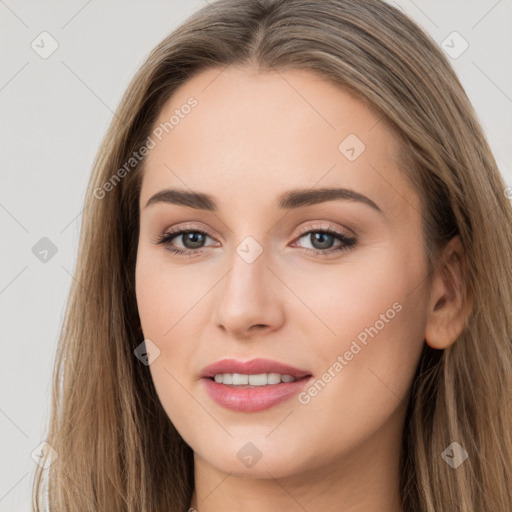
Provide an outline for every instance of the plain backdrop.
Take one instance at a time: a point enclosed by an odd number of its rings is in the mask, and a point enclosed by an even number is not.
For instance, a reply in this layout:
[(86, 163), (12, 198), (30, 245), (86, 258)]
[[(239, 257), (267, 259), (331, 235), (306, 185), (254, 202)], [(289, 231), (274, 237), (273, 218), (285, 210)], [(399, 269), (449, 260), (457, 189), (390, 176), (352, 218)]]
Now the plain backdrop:
[[(50, 404), (51, 378), (56, 347), (76, 258), (83, 199), (95, 154), (128, 82), (153, 47), (191, 14), (205, 4), (205, 0), (167, 1), (37, 1), (0, 0), (1, 72), (0, 76), (1, 136), (0, 220), (2, 240), (0, 251), (1, 363), (0, 376), (0, 511), (19, 512), (31, 510), (31, 489), (35, 465), (31, 455), (44, 439)], [(403, 0), (395, 3), (420, 23), (442, 47), (450, 46), (450, 59), (480, 118), (507, 184), (512, 186), (512, 71), (512, 0), (443, 1)], [(51, 56), (44, 55), (57, 46)], [(49, 252), (41, 256), (40, 247)]]

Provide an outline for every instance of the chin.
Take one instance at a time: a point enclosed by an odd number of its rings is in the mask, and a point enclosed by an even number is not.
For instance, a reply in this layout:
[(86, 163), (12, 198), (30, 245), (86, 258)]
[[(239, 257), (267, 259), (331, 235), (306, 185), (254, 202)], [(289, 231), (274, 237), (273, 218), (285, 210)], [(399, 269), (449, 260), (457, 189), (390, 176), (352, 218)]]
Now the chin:
[[(265, 479), (286, 477), (306, 470), (306, 460), (297, 458), (300, 449), (292, 446), (286, 447), (282, 440), (276, 440), (279, 447), (264, 438), (268, 433), (258, 436), (244, 436), (244, 438), (231, 438), (223, 444), (219, 443), (210, 443), (206, 446), (201, 446), (198, 450), (194, 450), (195, 454), (203, 459), (210, 465), (222, 472), (233, 476)], [(217, 445), (212, 451), (212, 444)], [(203, 457), (203, 453), (208, 454)]]

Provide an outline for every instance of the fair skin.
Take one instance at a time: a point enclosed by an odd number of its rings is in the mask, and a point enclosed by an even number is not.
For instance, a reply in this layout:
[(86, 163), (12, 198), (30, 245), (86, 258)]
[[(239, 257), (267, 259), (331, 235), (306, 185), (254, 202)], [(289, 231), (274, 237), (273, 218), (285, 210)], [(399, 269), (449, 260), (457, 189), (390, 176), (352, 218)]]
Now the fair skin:
[[(422, 242), (419, 196), (407, 183), (396, 162), (397, 145), (389, 128), (360, 101), (308, 71), (260, 72), (247, 66), (202, 71), (180, 87), (164, 107), (156, 124), (167, 121), (193, 95), (198, 105), (169, 132), (146, 157), (140, 200), (140, 231), (136, 269), (136, 295), (143, 332), (161, 351), (149, 368), (162, 406), (184, 440), (194, 451), (195, 489), (190, 506), (201, 512), (225, 510), (252, 511), (287, 511), (399, 512), (399, 454), (407, 401), (414, 373), (425, 340), (436, 348), (448, 348), (463, 327), (458, 264), (462, 250), (456, 238), (447, 248), (444, 257), (449, 272), (435, 274), (431, 289), (426, 287), (427, 261)], [(260, 412), (237, 412), (221, 406), (206, 393), (200, 374), (202, 368), (225, 357), (246, 361), (260, 356), (310, 371), (316, 381), (351, 347), (353, 340), (389, 312), (374, 336), (321, 390), (305, 404), (295, 397)], [(347, 188), (368, 197), (380, 210), (356, 199), (336, 199), (284, 210), (277, 203), (280, 195), (293, 189)], [(218, 207), (214, 211), (160, 201), (146, 206), (150, 197), (167, 188), (211, 194)], [(195, 250), (181, 234), (161, 246), (156, 239), (175, 228), (205, 231), (204, 244)], [(321, 234), (325, 226), (357, 240), (354, 247), (334, 252), (345, 244), (335, 236), (327, 239), (327, 249), (299, 227)], [(367, 147), (354, 161), (347, 159), (337, 146), (350, 134), (355, 134)], [(238, 246), (249, 235), (257, 241), (263, 252), (250, 264), (236, 252)], [(248, 441), (257, 447), (262, 457), (249, 468), (236, 455)], [(195, 251), (190, 257), (171, 253), (170, 248)]]

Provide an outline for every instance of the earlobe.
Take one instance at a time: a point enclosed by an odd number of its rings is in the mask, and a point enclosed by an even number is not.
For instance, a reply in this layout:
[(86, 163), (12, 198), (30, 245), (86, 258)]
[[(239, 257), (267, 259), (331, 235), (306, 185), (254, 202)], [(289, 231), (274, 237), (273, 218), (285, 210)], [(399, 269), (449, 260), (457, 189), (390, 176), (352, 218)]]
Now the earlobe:
[(462, 332), (466, 323), (470, 309), (468, 302), (466, 290), (466, 272), (464, 251), (459, 235), (451, 239), (441, 253), (432, 283), (427, 322), (425, 330), (425, 340), (430, 347), (440, 350), (448, 347), (455, 342)]

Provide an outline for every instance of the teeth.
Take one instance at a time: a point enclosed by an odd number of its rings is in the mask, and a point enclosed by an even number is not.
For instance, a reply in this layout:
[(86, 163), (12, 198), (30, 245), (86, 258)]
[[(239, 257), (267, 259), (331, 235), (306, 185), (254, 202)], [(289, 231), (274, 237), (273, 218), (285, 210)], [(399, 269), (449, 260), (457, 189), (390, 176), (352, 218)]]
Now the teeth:
[(256, 386), (274, 385), (282, 382), (287, 383), (293, 382), (297, 380), (296, 378), (290, 375), (274, 373), (267, 373), (251, 375), (233, 373), (235, 374), (224, 373), (226, 374), (216, 374), (214, 377), (215, 382), (228, 385), (239, 386), (247, 385)]
[(259, 386), (263, 386), (268, 384), (268, 378), (266, 374), (259, 374), (255, 375), (249, 375), (248, 378), (248, 382), (250, 385)]
[(249, 377), (248, 375), (238, 374), (236, 373), (232, 375), (232, 384), (235, 385), (247, 385), (249, 382)]
[(267, 383), (272, 385), (275, 384), (279, 384), (281, 381), (281, 375), (277, 373), (270, 373), (268, 374), (267, 375)]

